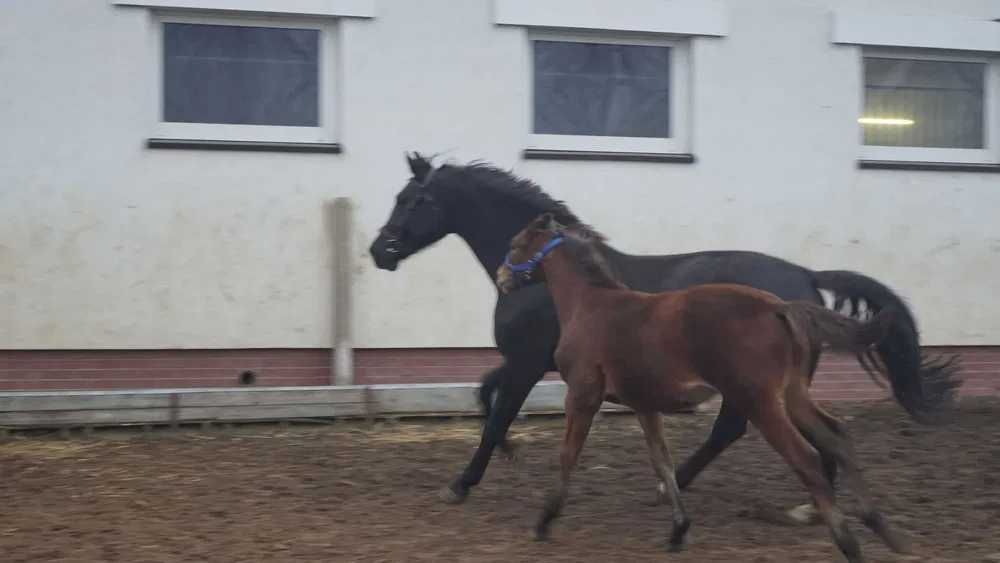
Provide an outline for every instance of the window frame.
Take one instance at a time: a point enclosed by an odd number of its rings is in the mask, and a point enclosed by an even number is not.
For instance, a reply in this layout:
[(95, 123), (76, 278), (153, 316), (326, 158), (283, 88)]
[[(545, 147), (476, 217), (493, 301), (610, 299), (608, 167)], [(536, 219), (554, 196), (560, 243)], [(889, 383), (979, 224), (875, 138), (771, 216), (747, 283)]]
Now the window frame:
[[(690, 152), (690, 90), (691, 86), (690, 59), (690, 41), (684, 38), (668, 37), (654, 37), (621, 33), (597, 32), (572, 32), (532, 31), (527, 34), (528, 50), (528, 103), (526, 108), (528, 139), (526, 146), (528, 151), (554, 151), (619, 153), (623, 154), (638, 153), (654, 155), (682, 154)], [(668, 111), (671, 137), (629, 137), (586, 135), (539, 134), (534, 132), (535, 86), (534, 41), (566, 42), (669, 47), (669, 104)]]
[[(215, 15), (172, 12), (153, 12), (154, 68), (156, 75), (152, 105), (155, 124), (150, 138), (182, 141), (224, 141), (241, 143), (326, 144), (337, 142), (336, 111), (338, 104), (336, 66), (336, 21), (290, 16)], [(291, 126), (170, 122), (164, 121), (165, 55), (164, 28), (169, 23), (276, 28), (307, 29), (319, 31), (318, 70), (318, 126)]]
[(864, 127), (857, 122), (857, 128), (861, 159), (869, 161), (890, 161), (924, 163), (982, 164), (1000, 164), (1000, 57), (989, 54), (961, 52), (947, 50), (899, 48), (882, 48), (862, 46), (860, 50), (860, 96), (856, 119), (861, 118), (864, 111), (866, 91), (865, 74), (865, 58), (880, 58), (950, 62), (981, 63), (986, 64), (984, 80), (984, 147), (980, 149), (935, 147), (907, 147), (868, 145), (864, 144)]

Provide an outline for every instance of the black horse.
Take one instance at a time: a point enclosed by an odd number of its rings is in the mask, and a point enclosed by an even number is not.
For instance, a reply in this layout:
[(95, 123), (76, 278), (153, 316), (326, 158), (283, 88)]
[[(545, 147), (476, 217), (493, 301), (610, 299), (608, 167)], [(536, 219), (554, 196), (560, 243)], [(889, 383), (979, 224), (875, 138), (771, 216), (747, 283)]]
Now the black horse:
[[(743, 251), (714, 251), (662, 256), (634, 256), (608, 248), (608, 262), (629, 288), (652, 292), (679, 289), (702, 283), (738, 283), (769, 291), (786, 300), (805, 300), (823, 304), (820, 288), (835, 295), (834, 308), (857, 317), (891, 306), (898, 312), (887, 336), (877, 348), (877, 357), (860, 358), (863, 364), (879, 361), (886, 370), (896, 400), (917, 422), (934, 423), (950, 407), (959, 386), (957, 357), (925, 357), (920, 350), (918, 330), (912, 314), (899, 296), (877, 280), (851, 271), (814, 271), (766, 254)], [(484, 163), (433, 167), (429, 160), (416, 153), (407, 157), (413, 177), (399, 193), (389, 219), (370, 248), (375, 264), (382, 269), (394, 271), (401, 261), (453, 232), (468, 243), (491, 282), (509, 247), (510, 239), (540, 213), (551, 212), (561, 224), (572, 225), (581, 222), (564, 203), (553, 199), (532, 182)], [(505, 435), (531, 389), (549, 371), (555, 371), (553, 355), (560, 336), (554, 305), (544, 284), (536, 284), (497, 298), (494, 315), (494, 338), (504, 363), (484, 376), (478, 395), (487, 418), (479, 446), (465, 470), (441, 493), (449, 502), (461, 502), (482, 478), (495, 447), (511, 453)], [(700, 471), (746, 431), (747, 421), (723, 401), (709, 438), (677, 471), (677, 481), (682, 488), (690, 484)], [(835, 477), (835, 463), (827, 459), (824, 464), (831, 480)], [(813, 372), (819, 356), (813, 358)]]

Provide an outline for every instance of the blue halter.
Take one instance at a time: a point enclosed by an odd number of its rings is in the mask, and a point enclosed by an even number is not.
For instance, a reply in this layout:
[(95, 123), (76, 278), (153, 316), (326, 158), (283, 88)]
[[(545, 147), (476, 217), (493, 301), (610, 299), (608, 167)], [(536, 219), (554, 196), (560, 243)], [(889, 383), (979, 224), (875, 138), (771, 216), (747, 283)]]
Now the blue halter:
[(515, 264), (511, 263), (509, 252), (505, 258), (504, 265), (514, 273), (527, 275), (533, 272), (545, 257), (564, 242), (564, 237), (561, 235), (556, 235), (548, 242), (533, 256), (526, 262)]

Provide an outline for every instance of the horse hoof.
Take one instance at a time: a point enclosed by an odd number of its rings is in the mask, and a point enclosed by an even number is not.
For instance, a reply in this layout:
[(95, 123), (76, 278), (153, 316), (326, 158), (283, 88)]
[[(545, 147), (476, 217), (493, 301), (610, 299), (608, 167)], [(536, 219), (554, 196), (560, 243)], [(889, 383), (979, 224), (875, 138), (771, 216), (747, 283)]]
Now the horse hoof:
[(805, 505), (793, 508), (786, 511), (769, 505), (762, 504), (753, 509), (748, 512), (751, 516), (759, 520), (773, 524), (784, 526), (793, 527), (805, 526), (819, 522), (818, 514), (815, 522), (808, 512), (815, 509), (808, 508), (802, 509)]
[(785, 512), (790, 522), (794, 524), (806, 526), (819, 525), (822, 521), (821, 517), (815, 506), (811, 503), (807, 503), (791, 508)]
[(534, 541), (539, 542), (546, 542), (549, 538), (549, 534), (547, 530), (539, 529), (541, 528), (536, 528), (532, 535)]
[(686, 542), (683, 541), (678, 543), (668, 543), (668, 553), (678, 553), (684, 551), (686, 548)]
[(642, 502), (643, 505), (652, 507), (672, 504), (669, 496), (667, 493), (667, 489), (665, 484), (661, 482), (658, 485), (656, 491), (656, 495), (654, 499), (648, 500)]
[(447, 504), (454, 505), (463, 503), (468, 497), (468, 491), (458, 492), (454, 490), (453, 486), (449, 485), (441, 489), (438, 494), (439, 499)]

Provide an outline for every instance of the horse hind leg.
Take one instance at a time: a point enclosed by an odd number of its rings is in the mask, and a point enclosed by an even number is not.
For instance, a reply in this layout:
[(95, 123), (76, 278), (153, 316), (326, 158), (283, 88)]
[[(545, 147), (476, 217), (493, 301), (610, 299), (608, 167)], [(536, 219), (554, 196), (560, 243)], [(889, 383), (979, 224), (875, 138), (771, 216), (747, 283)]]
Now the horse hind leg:
[(833, 487), (824, 475), (820, 455), (809, 443), (792, 422), (784, 408), (776, 399), (767, 404), (759, 406), (751, 419), (758, 428), (765, 439), (795, 472), (812, 496), (816, 507), (831, 533), (835, 544), (849, 562), (856, 563), (864, 561), (858, 541), (848, 526), (845, 516), (835, 503)]
[(862, 522), (877, 535), (896, 553), (908, 553), (912, 550), (908, 540), (893, 529), (883, 514), (876, 506), (856, 458), (856, 454), (853, 444), (842, 422), (805, 397), (805, 400), (796, 400), (791, 409), (793, 420), (803, 433), (808, 435), (815, 444), (830, 457), (834, 458), (843, 469), (845, 480), (858, 499), (860, 505)]
[[(806, 503), (787, 510), (784, 514), (791, 523), (802, 525), (813, 525), (822, 523), (822, 519), (814, 503)], [(815, 443), (810, 435), (806, 434), (805, 437), (815, 449), (819, 451), (824, 474), (832, 486), (836, 489), (837, 467), (836, 459), (829, 455)], [(821, 354), (821, 350), (812, 350), (809, 359), (807, 381), (810, 385), (814, 378)]]
[[(824, 523), (814, 503), (805, 503), (787, 510), (784, 512), (782, 520), (789, 524), (810, 526)], [(832, 487), (836, 488), (836, 481), (838, 466), (836, 458), (826, 449), (816, 442), (810, 434), (803, 432), (804, 437), (819, 453), (824, 475)]]
[(658, 413), (637, 413), (637, 417), (643, 430), (649, 452), (652, 465), (660, 480), (659, 487), (661, 494), (669, 496), (673, 509), (673, 525), (669, 541), (669, 550), (673, 552), (680, 551), (684, 548), (686, 534), (690, 526), (691, 522), (686, 513), (680, 494), (680, 490), (675, 477), (674, 468), (668, 445), (663, 434), (663, 417)]
[(746, 433), (747, 421), (745, 416), (734, 408), (731, 403), (724, 396), (722, 405), (709, 437), (703, 445), (686, 461), (676, 470), (676, 477), (679, 487), (683, 489), (689, 486), (698, 474), (710, 463), (729, 446), (742, 437)]

